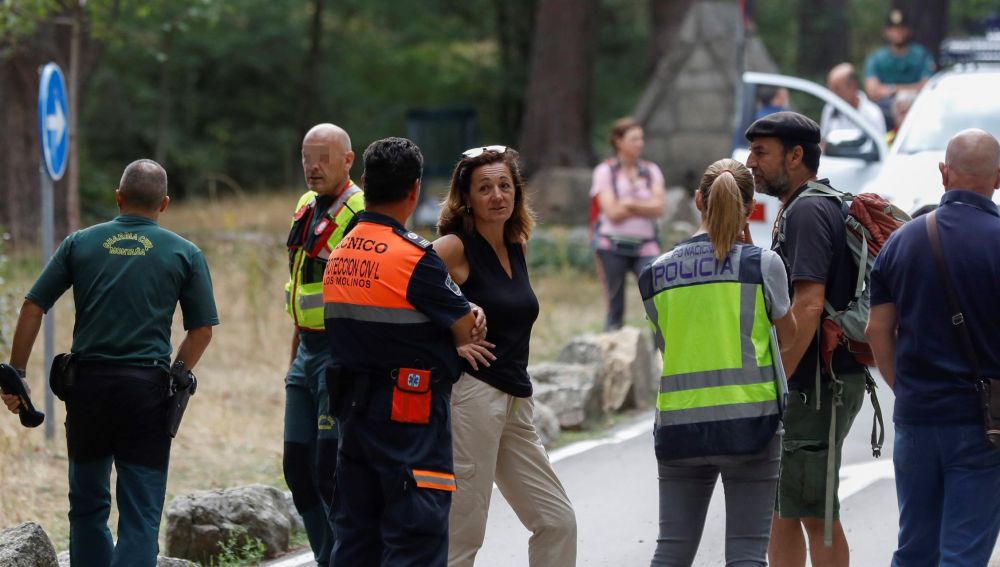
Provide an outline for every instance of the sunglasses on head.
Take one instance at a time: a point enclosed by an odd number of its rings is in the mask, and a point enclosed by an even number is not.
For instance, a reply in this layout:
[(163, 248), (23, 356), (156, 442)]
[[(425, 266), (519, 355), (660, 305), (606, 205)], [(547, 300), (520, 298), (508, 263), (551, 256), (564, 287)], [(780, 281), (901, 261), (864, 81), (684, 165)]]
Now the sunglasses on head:
[(508, 149), (508, 147), (503, 145), (490, 145), (490, 146), (470, 148), (461, 153), (464, 158), (475, 158), (487, 151), (499, 154), (505, 153)]

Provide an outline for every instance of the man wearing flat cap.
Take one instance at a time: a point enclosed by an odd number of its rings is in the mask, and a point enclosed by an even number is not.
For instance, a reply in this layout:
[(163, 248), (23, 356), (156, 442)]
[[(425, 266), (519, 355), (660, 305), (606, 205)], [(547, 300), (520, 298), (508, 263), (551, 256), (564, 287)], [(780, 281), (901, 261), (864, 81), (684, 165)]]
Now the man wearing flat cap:
[[(849, 559), (848, 545), (838, 517), (839, 505), (836, 495), (843, 442), (859, 410), (865, 390), (865, 369), (844, 349), (839, 347), (833, 353), (832, 374), (819, 363), (817, 334), (826, 301), (836, 310), (844, 309), (854, 297), (857, 269), (848, 249), (843, 214), (836, 199), (803, 197), (803, 192), (829, 191), (829, 181), (815, 179), (820, 157), (820, 128), (813, 120), (795, 112), (778, 112), (755, 121), (744, 134), (751, 144), (747, 165), (753, 172), (756, 191), (778, 198), (782, 204), (771, 246), (784, 260), (789, 277), (792, 300), (791, 310), (799, 325), (792, 343), (781, 348), (790, 350), (785, 369), (789, 379), (789, 401), (783, 417), (785, 430), (778, 494), (769, 553), (770, 565), (804, 567), (808, 542), (812, 566), (848, 566)], [(827, 478), (833, 479), (832, 504), (827, 516)], [(831, 526), (832, 546), (824, 545), (826, 523)], [(829, 451), (834, 451), (834, 463), (828, 463)]]
[(894, 127), (891, 105), (897, 93), (903, 91), (918, 92), (934, 72), (934, 60), (924, 47), (911, 41), (911, 31), (906, 13), (898, 9), (893, 9), (887, 14), (883, 36), (887, 44), (871, 53), (865, 61), (865, 81), (864, 88), (869, 99), (879, 105), (887, 117), (887, 128)]

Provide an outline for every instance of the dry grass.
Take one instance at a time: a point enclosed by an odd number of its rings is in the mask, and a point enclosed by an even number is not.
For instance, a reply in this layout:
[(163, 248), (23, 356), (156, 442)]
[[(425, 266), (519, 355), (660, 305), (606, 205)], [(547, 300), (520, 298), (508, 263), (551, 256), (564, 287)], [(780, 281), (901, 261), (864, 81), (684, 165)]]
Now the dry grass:
[[(212, 273), (222, 325), (217, 327), (212, 343), (197, 370), (201, 385), (173, 447), (167, 499), (196, 490), (261, 483), (284, 487), (281, 465), (284, 390), (283, 377), (288, 365), (291, 325), (283, 309), (283, 286), (287, 277), (287, 258), (283, 244), (291, 206), (298, 195), (291, 192), (280, 195), (254, 197), (225, 203), (189, 202), (173, 206), (163, 218), (163, 224), (193, 240), (205, 251)], [(42, 524), (60, 550), (66, 547), (68, 541), (66, 459), (62, 405), (57, 402), (55, 415), (46, 417), (57, 424), (55, 440), (46, 442), (41, 430), (23, 430), (13, 416), (0, 417), (0, 476), (5, 482), (0, 504), (0, 528), (31, 520)], [(574, 334), (601, 330), (604, 316), (600, 285), (592, 275), (569, 272), (535, 277), (533, 283), (542, 309), (532, 339), (532, 362), (551, 359)], [(68, 350), (71, 339), (72, 301), (68, 293), (57, 306), (57, 352)], [(4, 292), (23, 294), (37, 273), (37, 266), (27, 261), (6, 283)], [(42, 388), (42, 340), (38, 339), (29, 370), (30, 384), (40, 405)], [(638, 297), (629, 296), (627, 320), (638, 325), (642, 317)], [(178, 316), (174, 323), (174, 345), (183, 334)]]

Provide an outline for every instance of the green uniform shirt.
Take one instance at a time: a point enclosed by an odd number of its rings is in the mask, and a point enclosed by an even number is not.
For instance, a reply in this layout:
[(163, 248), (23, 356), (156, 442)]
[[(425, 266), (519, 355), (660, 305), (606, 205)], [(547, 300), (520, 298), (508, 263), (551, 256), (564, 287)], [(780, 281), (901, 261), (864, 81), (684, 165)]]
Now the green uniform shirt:
[(72, 286), (76, 311), (72, 350), (82, 360), (97, 360), (136, 366), (159, 366), (169, 369), (171, 352), (170, 336), (172, 319), (177, 303), (181, 304), (184, 328), (189, 329), (219, 324), (209, 271), (202, 253), (195, 245), (146, 217), (122, 215), (113, 220), (70, 234), (62, 243), (26, 297), (47, 312), (64, 292)]
[(918, 82), (932, 75), (934, 66), (933, 59), (923, 47), (914, 43), (910, 43), (905, 54), (901, 56), (895, 56), (888, 47), (883, 47), (877, 50), (868, 57), (865, 64), (865, 78), (875, 76), (882, 84), (910, 84)]

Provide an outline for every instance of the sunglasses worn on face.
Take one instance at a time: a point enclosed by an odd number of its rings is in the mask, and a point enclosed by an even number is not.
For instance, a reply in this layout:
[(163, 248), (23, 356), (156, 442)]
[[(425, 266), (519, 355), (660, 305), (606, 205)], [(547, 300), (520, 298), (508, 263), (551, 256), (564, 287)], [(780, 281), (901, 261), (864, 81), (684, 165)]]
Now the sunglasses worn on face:
[(506, 153), (508, 146), (498, 145), (492, 145), (490, 146), (471, 148), (461, 153), (464, 158), (474, 158), (479, 156), (488, 151), (500, 154)]

